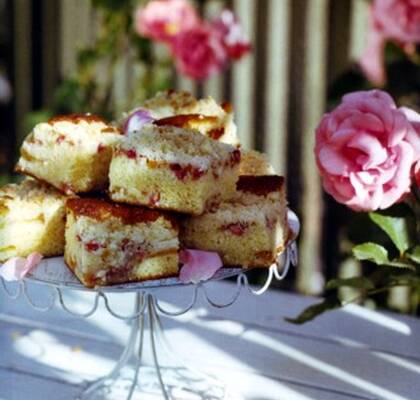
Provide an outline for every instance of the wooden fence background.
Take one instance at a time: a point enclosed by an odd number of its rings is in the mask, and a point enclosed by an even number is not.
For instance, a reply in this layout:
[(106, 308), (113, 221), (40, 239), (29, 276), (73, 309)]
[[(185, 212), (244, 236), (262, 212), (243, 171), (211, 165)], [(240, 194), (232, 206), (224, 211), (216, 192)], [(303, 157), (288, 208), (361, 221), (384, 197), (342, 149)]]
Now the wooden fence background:
[[(368, 2), (364, 0), (209, 0), (204, 2), (203, 13), (210, 16), (225, 6), (232, 7), (253, 42), (254, 50), (251, 56), (236, 64), (224, 75), (216, 77), (201, 85), (181, 77), (175, 78), (176, 86), (202, 95), (209, 94), (220, 100), (225, 99), (233, 102), (242, 143), (247, 148), (255, 148), (266, 152), (279, 173), (287, 174), (290, 205), (300, 214), (303, 227), (300, 239), (300, 264), (296, 274), (296, 288), (302, 292), (315, 294), (321, 292), (326, 274), (334, 274), (325, 270), (325, 253), (323, 243), (325, 228), (325, 202), (313, 157), (314, 129), (325, 109), (328, 84), (356, 59), (363, 49), (366, 27)], [(96, 34), (95, 16), (88, 0), (14, 0), (9, 2), (13, 35), (14, 116), (17, 139), (27, 133), (22, 131), (22, 119), (26, 112), (51, 104), (54, 89), (60, 78), (71, 73), (75, 66), (75, 54), (77, 46), (92, 41)], [(42, 30), (35, 27), (42, 21)]]

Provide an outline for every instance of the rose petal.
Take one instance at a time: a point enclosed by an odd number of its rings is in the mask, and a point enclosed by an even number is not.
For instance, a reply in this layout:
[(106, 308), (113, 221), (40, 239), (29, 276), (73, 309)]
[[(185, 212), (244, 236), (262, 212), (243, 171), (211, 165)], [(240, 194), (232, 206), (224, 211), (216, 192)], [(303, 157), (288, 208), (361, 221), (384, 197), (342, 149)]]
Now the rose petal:
[(10, 259), (0, 267), (0, 276), (7, 281), (14, 281), (21, 280), (24, 276), (26, 260), (27, 259), (19, 257), (15, 257)]
[(199, 250), (186, 249), (180, 251), (180, 262), (184, 264), (180, 271), (179, 278), (182, 283), (196, 283), (210, 279), (223, 265), (222, 261), (218, 253)]
[(34, 252), (29, 255), (26, 259), (21, 257), (16, 257), (10, 259), (0, 267), (0, 276), (4, 278), (7, 281), (17, 281), (22, 279), (35, 267), (39, 264), (43, 257), (41, 253)]
[(380, 142), (377, 138), (372, 135), (364, 133), (360, 133), (354, 136), (348, 143), (347, 146), (349, 147), (358, 149), (362, 151), (368, 156), (364, 158), (362, 165), (363, 169), (368, 169), (374, 166), (378, 165), (382, 163), (386, 160), (387, 156), (387, 152), (382, 146)]
[(344, 157), (340, 155), (338, 151), (329, 146), (325, 146), (319, 151), (318, 155), (320, 163), (325, 170), (329, 173), (335, 175), (348, 175), (348, 161)]
[(154, 121), (154, 119), (151, 114), (149, 110), (140, 108), (130, 114), (125, 121), (123, 127), (125, 134), (129, 135), (134, 133), (140, 131), (143, 126)]
[(29, 272), (40, 263), (43, 258), (43, 255), (37, 252), (33, 252), (28, 256), (26, 260), (25, 269)]

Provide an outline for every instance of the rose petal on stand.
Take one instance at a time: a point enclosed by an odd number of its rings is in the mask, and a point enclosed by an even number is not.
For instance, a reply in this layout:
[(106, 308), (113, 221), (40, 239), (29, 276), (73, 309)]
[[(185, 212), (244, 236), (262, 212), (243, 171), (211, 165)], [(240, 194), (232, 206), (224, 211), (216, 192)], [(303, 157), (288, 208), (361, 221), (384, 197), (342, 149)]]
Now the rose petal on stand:
[(185, 249), (180, 251), (180, 261), (183, 265), (180, 272), (179, 278), (182, 283), (196, 283), (210, 279), (223, 265), (222, 261), (218, 253), (199, 250)]
[(35, 253), (32, 253), (27, 257), (25, 266), (26, 272), (27, 273), (29, 272), (40, 263), (43, 258), (43, 255), (37, 252), (33, 252)]
[(7, 281), (17, 281), (21, 280), (35, 267), (39, 264), (43, 257), (40, 253), (33, 252), (26, 259), (21, 257), (15, 257), (10, 259), (0, 267), (0, 276)]
[(4, 280), (9, 281), (16, 281), (22, 279), (22, 271), (24, 271), (26, 262), (26, 258), (15, 257), (10, 259), (0, 267), (0, 275)]

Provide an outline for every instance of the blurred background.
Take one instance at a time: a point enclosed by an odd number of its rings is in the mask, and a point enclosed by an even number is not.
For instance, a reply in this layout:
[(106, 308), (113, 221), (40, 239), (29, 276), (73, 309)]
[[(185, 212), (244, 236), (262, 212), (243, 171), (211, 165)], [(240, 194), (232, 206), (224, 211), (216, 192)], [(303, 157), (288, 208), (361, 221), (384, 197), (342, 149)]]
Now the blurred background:
[[(52, 114), (83, 111), (99, 113), (111, 119), (132, 108), (159, 90), (169, 88), (189, 90), (199, 96), (211, 95), (220, 101), (233, 102), (241, 142), (245, 148), (253, 148), (266, 152), (278, 172), (287, 176), (289, 205), (300, 215), (303, 228), (299, 239), (300, 263), (284, 286), (308, 294), (322, 294), (326, 279), (362, 274), (361, 266), (351, 258), (351, 213), (327, 197), (322, 190), (313, 155), (314, 130), (321, 117), (345, 92), (372, 87), (362, 74), (356, 63), (365, 49), (370, 1), (366, 0), (196, 0), (195, 5), (203, 16), (212, 17), (226, 7), (233, 9), (252, 45), (252, 51), (220, 74), (200, 83), (177, 73), (166, 47), (139, 36), (134, 27), (133, 17), (136, 9), (148, 1), (118, 0), (0, 0), (0, 170), (2, 182), (16, 179), (13, 169), (20, 143), (36, 122), (47, 119)], [(386, 88), (402, 103), (419, 107), (420, 79), (419, 68), (410, 61), (396, 45), (387, 46), (388, 82)], [(380, 301), (398, 310), (416, 312), (408, 292), (399, 289)]]

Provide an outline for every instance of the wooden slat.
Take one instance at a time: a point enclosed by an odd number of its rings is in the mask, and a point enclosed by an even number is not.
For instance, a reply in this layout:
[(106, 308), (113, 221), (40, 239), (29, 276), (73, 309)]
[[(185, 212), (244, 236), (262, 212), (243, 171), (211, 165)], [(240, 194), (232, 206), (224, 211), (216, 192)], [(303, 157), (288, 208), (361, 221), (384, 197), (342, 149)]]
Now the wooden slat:
[(365, 47), (366, 43), (366, 34), (368, 23), (368, 15), (369, 3), (365, 0), (352, 0), (351, 9), (350, 32), (350, 46), (349, 44), (350, 59), (357, 60), (362, 53)]
[(43, 107), (50, 108), (53, 103), (54, 93), (58, 80), (58, 54), (57, 37), (59, 30), (58, 8), (58, 4), (56, 0), (44, 0), (42, 8), (42, 19), (43, 23), (42, 36), (43, 49), (42, 56), (43, 69), (42, 67), (42, 97)]
[[(238, 127), (238, 133), (243, 147), (247, 149), (253, 148), (255, 143), (254, 130), (254, 122), (255, 118), (254, 111), (254, 102), (255, 92), (254, 88), (255, 76), (255, 53), (248, 55), (241, 61), (236, 63), (232, 68), (232, 79), (233, 93), (232, 100), (235, 107), (236, 119), (236, 123)], [(244, 30), (249, 36), (252, 43), (255, 43), (256, 31), (256, 14), (257, 0), (234, 0), (234, 7), (235, 13), (242, 25)]]
[(77, 48), (82, 45), (91, 42), (95, 36), (96, 26), (93, 20), (92, 8), (89, 1), (82, 0), (60, 0), (60, 25), (61, 29), (60, 36), (60, 72), (61, 76), (67, 76), (75, 70), (76, 64), (76, 56)]
[(14, 84), (16, 131), (16, 142), (18, 146), (26, 135), (23, 124), (24, 122), (23, 117), (32, 109), (32, 73), (31, 68), (32, 64), (31, 39), (31, 30), (32, 26), (31, 19), (31, 0), (16, 0), (13, 4), (14, 8), (13, 12), (14, 24)]
[(329, 19), (329, 27), (328, 42), (327, 44), (329, 48), (328, 61), (328, 73), (329, 81), (331, 82), (343, 73), (348, 68), (349, 62), (350, 27), (351, 7), (351, 0), (344, 0), (340, 1), (334, 1), (330, 2)]
[(289, 73), (288, 75), (289, 48), (290, 9), (291, 5), (289, 0), (277, 1), (279, 0), (270, 0), (268, 5), (267, 38), (268, 42), (267, 46), (266, 73), (265, 79), (267, 81), (265, 93), (265, 99), (266, 106), (264, 111), (265, 125), (265, 133), (266, 139), (264, 143), (264, 150), (268, 155), (271, 162), (277, 172), (283, 174), (286, 172), (287, 117), (288, 95), (288, 89)]
[[(213, 97), (216, 101), (220, 102), (224, 100), (224, 96), (223, 92), (224, 88), (224, 78), (223, 74), (218, 74), (208, 79), (204, 84), (204, 95), (209, 95)], [(211, 19), (216, 17), (225, 7), (225, 2), (222, 0), (207, 0), (204, 5), (204, 15), (206, 19)]]
[[(299, 102), (300, 106), (299, 112), (293, 116), (300, 119), (301, 139), (301, 164), (300, 168), (301, 178), (301, 215), (303, 228), (300, 237), (300, 261), (297, 273), (297, 287), (301, 292), (314, 294), (322, 291), (323, 285), (321, 248), (322, 232), (322, 213), (323, 205), (321, 188), (313, 151), (315, 140), (314, 131), (325, 109), (326, 101), (326, 70), (328, 19), (328, 0), (310, 0), (305, 1), (294, 1), (293, 5), (299, 8), (295, 11), (303, 13), (304, 18), (303, 22), (304, 30), (304, 53), (301, 60), (302, 76), (301, 90)], [(288, 155), (293, 158), (293, 153)]]

